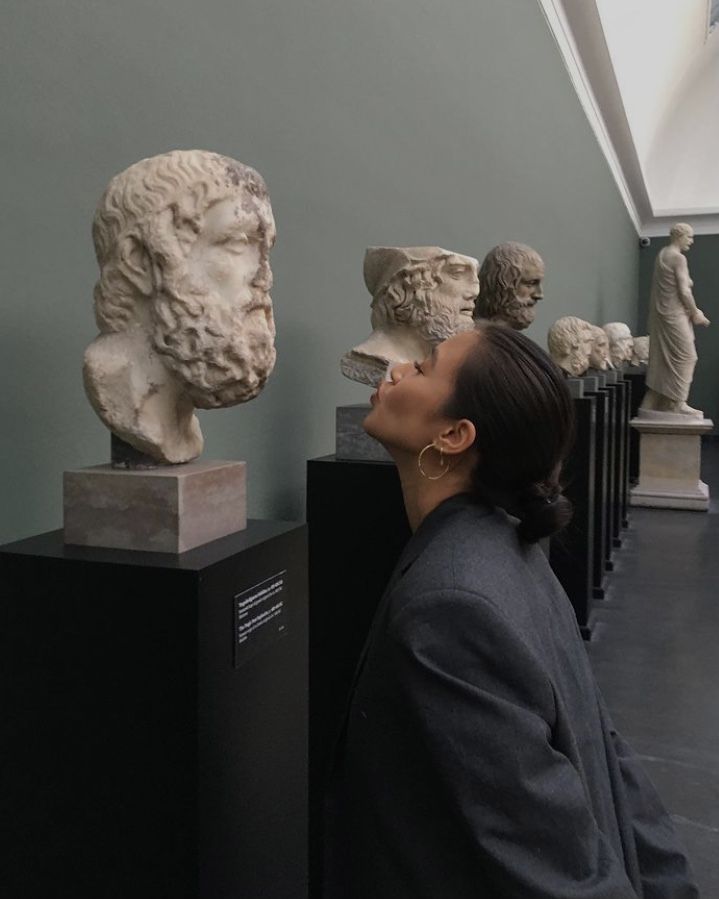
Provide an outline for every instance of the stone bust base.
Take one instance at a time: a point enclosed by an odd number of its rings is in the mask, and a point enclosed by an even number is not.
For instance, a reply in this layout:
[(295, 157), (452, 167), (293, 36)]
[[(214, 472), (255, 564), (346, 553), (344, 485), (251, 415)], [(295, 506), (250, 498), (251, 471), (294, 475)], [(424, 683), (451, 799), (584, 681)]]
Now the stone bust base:
[(700, 480), (701, 456), (701, 436), (712, 432), (713, 420), (678, 414), (654, 412), (650, 414), (644, 412), (629, 422), (640, 435), (640, 459), (639, 482), (631, 491), (631, 505), (659, 508), (671, 508), (701, 511), (707, 511), (709, 506), (709, 490), (706, 484)]
[(182, 465), (164, 466), (151, 470), (124, 470), (105, 465), (63, 472), (64, 540), (69, 544), (178, 554), (246, 528), (246, 463), (233, 461), (197, 461)]

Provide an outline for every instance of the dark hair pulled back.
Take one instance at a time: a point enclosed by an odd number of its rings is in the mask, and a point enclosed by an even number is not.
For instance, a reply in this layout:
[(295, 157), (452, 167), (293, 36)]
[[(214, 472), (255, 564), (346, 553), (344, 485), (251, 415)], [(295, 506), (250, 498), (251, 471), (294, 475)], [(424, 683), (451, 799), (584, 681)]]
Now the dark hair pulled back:
[(501, 507), (519, 520), (518, 534), (525, 542), (534, 542), (565, 527), (572, 518), (572, 504), (563, 494), (560, 480), (561, 468), (574, 439), (574, 408), (564, 375), (546, 353), (530, 340), (507, 326), (483, 323), (477, 325), (478, 342), (458, 372), (454, 392), (445, 409), (447, 416), (471, 420), (477, 431), (475, 445), (479, 459), (472, 473), (472, 493), (475, 499)]

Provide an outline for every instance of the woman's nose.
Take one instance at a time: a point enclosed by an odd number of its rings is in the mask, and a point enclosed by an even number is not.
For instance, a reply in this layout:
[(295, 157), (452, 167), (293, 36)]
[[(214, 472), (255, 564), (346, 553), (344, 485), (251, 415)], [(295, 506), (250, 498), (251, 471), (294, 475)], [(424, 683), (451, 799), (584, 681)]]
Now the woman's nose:
[(412, 363), (397, 363), (389, 367), (388, 374), (388, 379), (395, 384), (403, 378), (407, 371), (412, 367)]

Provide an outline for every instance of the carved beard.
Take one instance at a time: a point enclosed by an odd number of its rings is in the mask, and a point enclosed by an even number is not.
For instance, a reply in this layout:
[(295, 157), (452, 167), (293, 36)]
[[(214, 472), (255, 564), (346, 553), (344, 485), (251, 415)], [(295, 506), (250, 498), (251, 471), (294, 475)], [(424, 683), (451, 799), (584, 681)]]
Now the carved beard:
[(473, 330), (475, 324), (471, 311), (462, 311), (455, 305), (438, 300), (431, 291), (419, 291), (415, 294), (412, 318), (412, 325), (422, 340), (432, 345), (439, 343), (463, 331)]
[(248, 288), (248, 297), (240, 297), (237, 302), (229, 304), (215, 292), (198, 290), (186, 276), (167, 287), (155, 298), (153, 305), (154, 326), (153, 346), (162, 357), (164, 365), (182, 381), (195, 406), (199, 408), (228, 407), (251, 400), (261, 391), (274, 366), (276, 355), (274, 344), (275, 329), (270, 298), (266, 290), (255, 287)]
[(520, 298), (515, 295), (510, 298), (506, 303), (502, 312), (502, 318), (510, 324), (514, 329), (521, 330), (525, 329), (532, 324), (536, 316), (536, 301), (531, 298)]
[(568, 369), (571, 375), (575, 377), (583, 375), (588, 370), (589, 361), (586, 355), (583, 351), (579, 350), (580, 351), (570, 351), (568, 359)]
[(607, 370), (609, 366), (609, 357), (608, 350), (595, 347), (590, 355), (589, 364), (590, 368), (603, 371)]

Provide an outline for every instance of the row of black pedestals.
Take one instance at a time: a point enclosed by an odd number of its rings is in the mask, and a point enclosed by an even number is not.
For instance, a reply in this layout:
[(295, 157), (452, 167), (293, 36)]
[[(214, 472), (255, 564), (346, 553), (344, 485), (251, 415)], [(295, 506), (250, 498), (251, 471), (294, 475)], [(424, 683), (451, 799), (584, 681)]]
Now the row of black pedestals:
[(553, 570), (562, 584), (574, 608), (581, 631), (587, 640), (591, 637), (593, 602), (604, 599), (608, 573), (613, 570), (615, 552), (622, 547), (622, 532), (629, 524), (630, 486), (638, 480), (639, 451), (638, 434), (628, 424), (637, 413), (645, 388), (645, 368), (611, 374), (611, 379), (599, 373), (572, 380), (577, 427), (574, 445), (564, 472), (565, 493), (574, 503), (574, 516), (570, 525), (550, 541), (549, 557)]
[[(409, 532), (397, 474), (393, 464), (343, 461), (331, 456), (308, 462), (308, 526), (251, 520), (247, 530), (178, 556), (66, 546), (60, 530), (0, 547), (0, 685), (3, 701), (0, 795), (4, 835), (0, 845), (0, 895), (13, 899), (236, 899), (302, 899), (320, 896), (321, 798), (331, 747), (346, 704), (350, 682), (376, 606)], [(590, 635), (592, 603), (600, 600), (627, 522), (628, 482), (637, 474), (638, 452), (627, 425), (643, 393), (643, 373), (636, 370), (607, 386), (587, 378), (575, 401), (578, 427), (565, 477), (576, 515), (570, 528), (549, 546), (550, 561), (572, 601), (585, 636)]]

